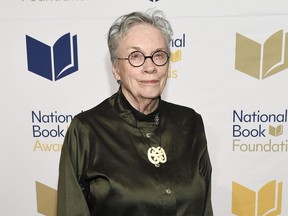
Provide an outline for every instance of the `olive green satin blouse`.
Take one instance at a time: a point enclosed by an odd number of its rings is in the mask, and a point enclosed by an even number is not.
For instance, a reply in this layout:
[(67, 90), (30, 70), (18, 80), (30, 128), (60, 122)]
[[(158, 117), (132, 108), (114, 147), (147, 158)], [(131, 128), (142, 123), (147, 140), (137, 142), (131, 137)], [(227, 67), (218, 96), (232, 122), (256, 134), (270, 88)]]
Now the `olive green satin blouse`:
[[(173, 216), (212, 216), (211, 195), (211, 166), (208, 153), (204, 128), (201, 116), (192, 109), (166, 102), (162, 100), (156, 112), (146, 118), (136, 113), (124, 97), (121, 90), (92, 109), (79, 114), (72, 121), (67, 132), (62, 150), (60, 162), (58, 188), (58, 203), (57, 210), (58, 216)], [(166, 151), (167, 162), (157, 167), (148, 160), (147, 153), (148, 148), (160, 146)]]

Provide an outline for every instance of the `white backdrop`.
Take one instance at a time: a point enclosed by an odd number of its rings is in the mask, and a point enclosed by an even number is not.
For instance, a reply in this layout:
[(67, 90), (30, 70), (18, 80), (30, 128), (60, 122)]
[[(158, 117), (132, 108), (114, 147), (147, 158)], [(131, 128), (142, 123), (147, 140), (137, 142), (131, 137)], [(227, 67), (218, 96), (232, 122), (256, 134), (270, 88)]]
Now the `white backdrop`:
[[(70, 122), (70, 117), (99, 103), (117, 90), (118, 86), (112, 76), (106, 41), (106, 34), (112, 22), (120, 15), (136, 10), (145, 10), (149, 8), (159, 8), (165, 12), (174, 29), (174, 40), (173, 53), (181, 52), (181, 58), (171, 63), (170, 76), (163, 98), (169, 101), (191, 107), (201, 114), (205, 123), (210, 155), (213, 167), (212, 198), (215, 216), (237, 215), (241, 216), (288, 215), (288, 174), (286, 166), (288, 162), (287, 84), (288, 78), (288, 70), (284, 63), (288, 56), (288, 40), (286, 34), (288, 30), (288, 4), (286, 0), (270, 1), (224, 0), (220, 1), (206, 0), (155, 1), (143, 0), (102, 1), (96, 0), (2, 0), (0, 4), (0, 57), (1, 67), (0, 92), (1, 108), (0, 165), (1, 169), (0, 215), (44, 215), (55, 216), (55, 207), (59, 157), (64, 134)], [(29, 71), (26, 41), (26, 35), (51, 46), (66, 33), (77, 36), (77, 48), (79, 70), (57, 81), (51, 81)], [(261, 74), (262, 64), (277, 56), (281, 55), (276, 65), (284, 65), (279, 72), (265, 79), (253, 77), (235, 67), (236, 61), (248, 66), (252, 62), (260, 62), (259, 73)], [(283, 30), (283, 38), (271, 42), (273, 48), (264, 48), (265, 41), (279, 30)], [(237, 57), (236, 53), (241, 49), (250, 54), (255, 51), (255, 46), (259, 48), (260, 58), (256, 55), (244, 60)], [(236, 37), (238, 32), (255, 45), (240, 43)], [(268, 129), (278, 128), (275, 135)], [(268, 52), (268, 60), (262, 57)], [(277, 42), (281, 47), (276, 49)], [(50, 130), (50, 136), (45, 135)]]

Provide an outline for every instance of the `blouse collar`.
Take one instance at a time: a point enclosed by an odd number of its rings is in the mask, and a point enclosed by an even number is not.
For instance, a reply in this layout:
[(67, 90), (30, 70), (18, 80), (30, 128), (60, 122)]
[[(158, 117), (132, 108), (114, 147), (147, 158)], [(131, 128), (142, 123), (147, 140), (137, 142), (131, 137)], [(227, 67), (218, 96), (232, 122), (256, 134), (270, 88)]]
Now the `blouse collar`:
[(144, 122), (152, 122), (159, 118), (160, 111), (161, 105), (161, 98), (159, 95), (159, 102), (158, 106), (152, 113), (148, 114), (147, 115), (140, 112), (133, 107), (125, 97), (120, 87), (117, 93), (110, 100), (112, 105), (117, 111), (126, 121), (130, 123), (130, 124), (137, 125), (137, 122), (143, 121)]

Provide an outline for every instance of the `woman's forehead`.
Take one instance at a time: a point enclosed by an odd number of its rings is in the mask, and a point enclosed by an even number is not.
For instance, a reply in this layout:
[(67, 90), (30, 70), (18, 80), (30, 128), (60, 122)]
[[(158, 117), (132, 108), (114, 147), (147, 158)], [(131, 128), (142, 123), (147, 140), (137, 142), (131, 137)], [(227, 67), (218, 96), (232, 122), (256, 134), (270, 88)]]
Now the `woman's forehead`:
[(134, 26), (129, 29), (127, 33), (123, 36), (121, 40), (120, 39), (119, 47), (125, 48), (132, 47), (138, 47), (139, 50), (143, 45), (150, 45), (154, 46), (156, 45), (161, 47), (165, 47), (166, 43), (165, 42), (165, 38), (162, 32), (158, 29), (151, 25), (147, 24), (140, 24)]

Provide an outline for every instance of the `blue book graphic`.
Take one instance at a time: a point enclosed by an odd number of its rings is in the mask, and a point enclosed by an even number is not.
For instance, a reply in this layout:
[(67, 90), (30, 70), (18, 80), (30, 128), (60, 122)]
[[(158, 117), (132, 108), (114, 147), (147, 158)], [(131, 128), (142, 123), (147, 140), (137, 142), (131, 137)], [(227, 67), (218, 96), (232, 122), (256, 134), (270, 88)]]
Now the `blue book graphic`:
[(52, 47), (49, 46), (27, 35), (26, 36), (27, 55), (28, 67), (29, 71), (48, 79), (52, 81), (58, 80), (78, 70), (77, 40), (77, 35), (73, 35), (72, 39), (69, 32), (58, 39)]

